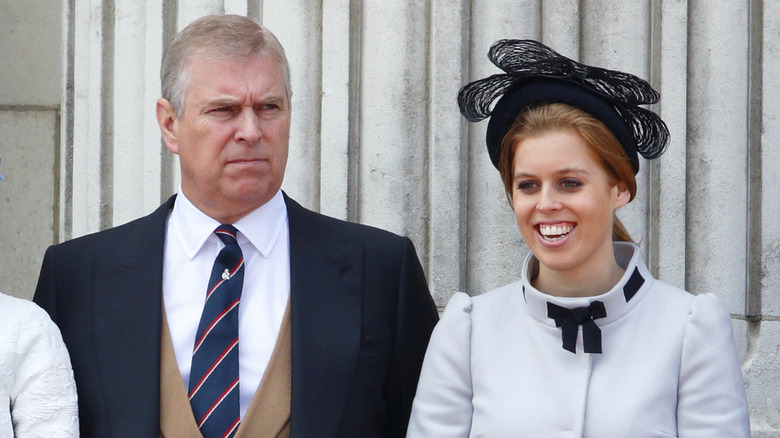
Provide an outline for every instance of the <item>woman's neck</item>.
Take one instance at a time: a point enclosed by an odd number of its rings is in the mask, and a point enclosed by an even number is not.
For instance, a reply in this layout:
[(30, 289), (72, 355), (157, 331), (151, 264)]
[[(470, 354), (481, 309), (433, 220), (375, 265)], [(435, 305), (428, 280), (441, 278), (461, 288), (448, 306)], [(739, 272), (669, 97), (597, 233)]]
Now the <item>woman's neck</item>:
[[(589, 297), (603, 294), (611, 290), (620, 280), (624, 273), (624, 269), (616, 263), (613, 257), (611, 262), (595, 270), (591, 267), (574, 272), (568, 271), (562, 272), (549, 269), (540, 264), (537, 276), (531, 280), (532, 285), (538, 290), (549, 295), (565, 297)], [(594, 275), (594, 272), (600, 272), (602, 275)]]

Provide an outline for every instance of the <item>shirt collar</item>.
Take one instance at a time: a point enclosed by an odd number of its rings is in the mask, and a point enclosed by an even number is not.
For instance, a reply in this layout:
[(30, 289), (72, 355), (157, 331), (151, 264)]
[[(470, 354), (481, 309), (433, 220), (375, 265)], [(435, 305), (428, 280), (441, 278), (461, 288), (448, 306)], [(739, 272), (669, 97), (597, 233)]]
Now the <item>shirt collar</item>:
[[(605, 304), (607, 317), (595, 320), (597, 325), (602, 326), (622, 317), (638, 304), (647, 293), (654, 280), (644, 262), (639, 248), (636, 244), (625, 242), (613, 242), (615, 257), (617, 262), (625, 271), (620, 281), (609, 291), (598, 296), (582, 297), (561, 297), (549, 295), (537, 290), (532, 286), (531, 281), (538, 273), (538, 261), (530, 252), (526, 258), (523, 266), (522, 291), (528, 313), (534, 318), (543, 323), (555, 327), (554, 321), (547, 316), (547, 302), (569, 309), (588, 306), (592, 301), (599, 300)], [(630, 289), (630, 294), (626, 294), (626, 289)]]
[[(265, 257), (268, 257), (278, 238), (282, 229), (287, 223), (287, 211), (281, 189), (270, 200), (245, 216), (232, 225), (239, 231), (238, 240), (239, 245), (250, 244)], [(192, 260), (208, 241), (218, 242), (218, 238), (212, 233), (220, 223), (198, 209), (183, 193), (180, 188), (168, 223), (169, 231), (173, 231), (180, 242), (188, 259)]]

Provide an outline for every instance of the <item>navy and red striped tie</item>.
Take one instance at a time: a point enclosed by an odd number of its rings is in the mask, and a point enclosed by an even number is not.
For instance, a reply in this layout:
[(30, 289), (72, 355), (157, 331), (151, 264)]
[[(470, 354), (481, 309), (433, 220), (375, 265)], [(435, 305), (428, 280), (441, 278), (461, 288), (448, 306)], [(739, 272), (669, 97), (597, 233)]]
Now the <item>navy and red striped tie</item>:
[(221, 225), (214, 231), (225, 245), (216, 258), (211, 274), (205, 304), (198, 328), (193, 352), (189, 385), (189, 398), (196, 421), (204, 438), (220, 438), (233, 437), (240, 423), (238, 345), (238, 318), (239, 304), (244, 276), (244, 258), (236, 240), (237, 229), (230, 225)]

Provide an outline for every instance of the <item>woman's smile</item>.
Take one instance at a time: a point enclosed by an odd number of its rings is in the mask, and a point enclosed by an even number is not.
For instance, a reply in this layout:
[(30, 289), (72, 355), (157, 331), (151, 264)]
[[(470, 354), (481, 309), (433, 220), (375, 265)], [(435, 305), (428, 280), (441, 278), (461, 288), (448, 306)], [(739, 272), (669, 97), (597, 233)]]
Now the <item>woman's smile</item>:
[(513, 206), (520, 231), (529, 247), (541, 264), (540, 276), (553, 271), (566, 276), (575, 281), (594, 272), (608, 272), (615, 263), (612, 251), (612, 229), (615, 210), (628, 202), (630, 195), (610, 179), (580, 135), (571, 130), (554, 130), (526, 139), (517, 144), (514, 160)]
[(543, 243), (556, 244), (560, 242), (562, 244), (564, 239), (567, 238), (577, 225), (570, 222), (562, 222), (560, 223), (542, 223), (537, 225), (536, 229)]

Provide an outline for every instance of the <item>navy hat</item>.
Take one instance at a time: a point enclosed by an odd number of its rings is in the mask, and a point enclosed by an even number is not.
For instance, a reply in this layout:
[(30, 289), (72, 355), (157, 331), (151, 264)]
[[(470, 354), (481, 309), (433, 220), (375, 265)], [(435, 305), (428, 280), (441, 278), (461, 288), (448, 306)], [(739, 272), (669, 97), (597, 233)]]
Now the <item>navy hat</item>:
[[(486, 137), (487, 147), (492, 163), (498, 168), (502, 142), (518, 114), (526, 108), (551, 103), (564, 103), (578, 108), (588, 113), (606, 125), (624, 148), (635, 172), (639, 170), (638, 154), (647, 159), (657, 158), (665, 151), (669, 138), (668, 128), (657, 114), (638, 105), (657, 103), (660, 96), (645, 80), (631, 74), (584, 65), (561, 55), (541, 43), (531, 40), (499, 40), (491, 46), (488, 56), (491, 61), (505, 72), (472, 82), (463, 87), (458, 94), (458, 102), (461, 112), (468, 121), (475, 122), (490, 116)], [(492, 110), (491, 105), (498, 99)]]

